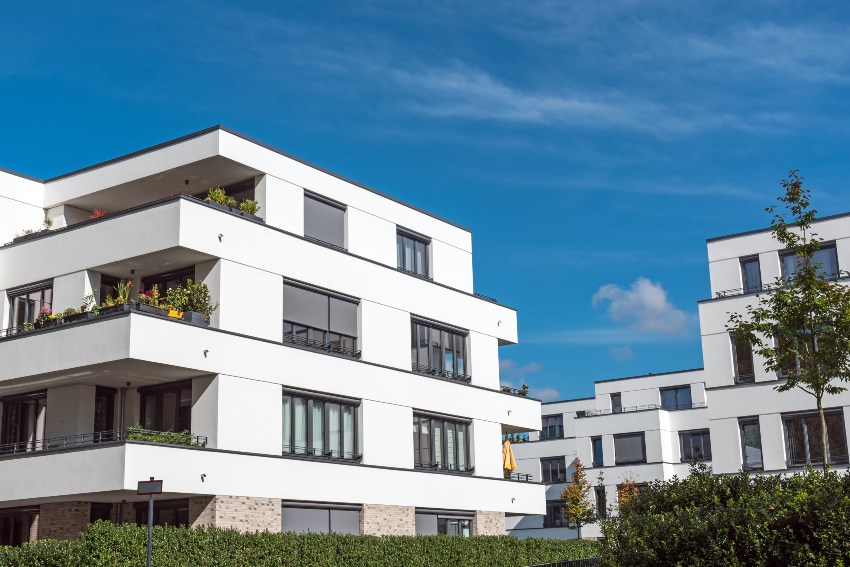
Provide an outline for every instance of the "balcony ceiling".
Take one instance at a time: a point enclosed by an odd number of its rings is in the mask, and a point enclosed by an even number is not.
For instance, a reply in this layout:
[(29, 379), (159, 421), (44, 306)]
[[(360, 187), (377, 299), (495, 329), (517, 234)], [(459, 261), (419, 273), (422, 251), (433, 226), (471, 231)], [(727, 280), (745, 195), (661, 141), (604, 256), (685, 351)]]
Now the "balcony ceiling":
[(156, 253), (140, 256), (108, 264), (93, 267), (92, 270), (117, 278), (143, 277), (179, 270), (214, 258), (209, 255), (185, 248), (173, 248)]

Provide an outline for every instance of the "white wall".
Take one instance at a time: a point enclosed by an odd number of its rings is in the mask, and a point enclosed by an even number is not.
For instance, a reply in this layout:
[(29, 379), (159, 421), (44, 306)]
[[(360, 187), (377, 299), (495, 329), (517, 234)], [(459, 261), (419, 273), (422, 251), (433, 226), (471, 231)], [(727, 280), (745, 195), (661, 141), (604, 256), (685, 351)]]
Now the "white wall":
[(411, 320), (410, 313), (368, 300), (362, 300), (359, 309), (359, 345), (362, 351), (361, 356), (362, 360), (398, 368), (411, 368)]
[(302, 188), (270, 175), (264, 175), (259, 178), (255, 190), (255, 197), (261, 207), (259, 215), (269, 225), (302, 236), (304, 235), (304, 192)]
[(57, 313), (69, 308), (79, 309), (83, 302), (83, 298), (92, 293), (92, 289), (98, 289), (100, 277), (100, 273), (89, 271), (81, 271), (54, 278), (53, 289), (53, 311)]
[(382, 402), (369, 399), (363, 399), (359, 416), (361, 436), (360, 445), (364, 464), (405, 468), (413, 469), (413, 441), (411, 433), (411, 428), (413, 412), (410, 407)]
[(0, 244), (11, 242), (12, 238), (26, 229), (41, 230), (44, 217), (44, 210), (42, 206), (44, 187), (42, 183), (9, 173), (0, 170)]
[(52, 438), (92, 433), (94, 429), (95, 385), (77, 384), (63, 387), (47, 388), (47, 404), (45, 430), (45, 438)]

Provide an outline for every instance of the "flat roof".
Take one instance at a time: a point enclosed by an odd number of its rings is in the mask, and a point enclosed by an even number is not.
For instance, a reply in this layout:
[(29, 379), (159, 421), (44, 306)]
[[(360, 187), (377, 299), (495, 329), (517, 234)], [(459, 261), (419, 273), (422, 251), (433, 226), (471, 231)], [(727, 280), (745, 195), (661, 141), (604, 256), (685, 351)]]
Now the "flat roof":
[(569, 399), (553, 401), (543, 402), (542, 401), (541, 405), (553, 404), (580, 401), (595, 400), (595, 396), (588, 397)]
[[(63, 174), (44, 180), (43, 183), (49, 183), (127, 160), (196, 138), (219, 130), (238, 137), (319, 171), (390, 200), (470, 233), (472, 231), (468, 228), (378, 190), (310, 162), (222, 125), (216, 125), (211, 127), (136, 151), (113, 158)], [(27, 176), (15, 173), (23, 178)], [(34, 178), (29, 178), (37, 181), (41, 181)]]
[(650, 373), (642, 375), (598, 380), (594, 381), (594, 383), (604, 383), (618, 381), (661, 376), (692, 372), (701, 371), (705, 369), (701, 367), (700, 368), (696, 368), (657, 373)]
[[(764, 228), (746, 231), (722, 236), (714, 237), (706, 239), (707, 243), (757, 234), (771, 231), (773, 227)], [(836, 219), (850, 216), (850, 211), (813, 219), (813, 223), (815, 223)]]

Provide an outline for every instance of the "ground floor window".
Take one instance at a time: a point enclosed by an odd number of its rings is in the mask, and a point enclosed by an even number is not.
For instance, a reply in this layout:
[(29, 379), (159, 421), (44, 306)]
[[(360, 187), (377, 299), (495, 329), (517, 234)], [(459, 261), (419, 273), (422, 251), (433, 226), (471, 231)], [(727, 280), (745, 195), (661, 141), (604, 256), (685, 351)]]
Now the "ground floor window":
[(38, 517), (39, 507), (33, 508), (20, 508), (0, 510), (0, 547), (5, 546), (17, 546), (35, 539), (31, 531)]
[(359, 535), (360, 531), (360, 506), (333, 506), (295, 502), (283, 504), (281, 532), (312, 533), (335, 533)]
[(107, 521), (111, 521), (112, 503), (107, 503), (91, 502), (90, 519), (90, 523), (93, 523), (99, 520)]
[(448, 535), (453, 536), (468, 537), (472, 535), (472, 527), (473, 513), (462, 511), (424, 510), (420, 509), (415, 513), (415, 526), (417, 535)]
[(564, 519), (563, 515), (564, 509), (564, 502), (559, 500), (557, 501), (547, 501), (546, 506), (546, 514), (544, 517), (544, 528), (555, 527), (564, 527)]
[[(163, 526), (181, 526), (188, 527), (189, 523), (189, 499), (180, 499), (174, 500), (154, 501), (154, 516), (153, 521), (154, 525)], [(147, 525), (148, 519), (148, 502), (135, 503), (136, 517), (136, 523), (139, 525)]]
[[(783, 416), (788, 462), (788, 466), (803, 466), (809, 464), (822, 464), (824, 460), (822, 441), (822, 430), (819, 413), (809, 413)], [(844, 422), (842, 410), (825, 412), (827, 447), (827, 462), (834, 465), (848, 463), (848, 456)]]

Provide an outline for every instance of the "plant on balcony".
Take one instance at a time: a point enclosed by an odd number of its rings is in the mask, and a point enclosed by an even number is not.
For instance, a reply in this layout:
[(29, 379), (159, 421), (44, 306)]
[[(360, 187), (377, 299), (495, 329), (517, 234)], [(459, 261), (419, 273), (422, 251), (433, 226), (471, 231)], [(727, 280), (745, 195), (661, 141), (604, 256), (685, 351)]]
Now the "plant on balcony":
[(100, 218), (106, 216), (107, 212), (101, 209), (95, 208), (90, 216), (90, 220), (92, 220)]
[(203, 446), (202, 442), (194, 439), (189, 429), (178, 432), (170, 431), (163, 432), (146, 429), (139, 425), (136, 425), (127, 429), (127, 439), (133, 441), (141, 441), (145, 442), (187, 446)]
[(170, 307), (160, 293), (158, 285), (154, 285), (150, 290), (139, 290), (138, 295), (138, 300), (141, 305), (160, 310), (166, 310)]
[(166, 303), (172, 308), (179, 311), (188, 312), (192, 312), (202, 314), (207, 318), (218, 308), (218, 303), (213, 303), (208, 287), (205, 283), (194, 283), (190, 278), (186, 284), (166, 290)]
[(239, 205), (239, 210), (247, 214), (256, 215), (260, 208), (259, 204), (256, 200), (248, 199), (244, 199)]
[(37, 315), (34, 323), (36, 327), (43, 327), (48, 326), (54, 322), (57, 316), (53, 314), (52, 309), (48, 307), (43, 307)]
[(227, 207), (236, 208), (237, 206), (237, 202), (235, 198), (227, 196), (225, 190), (220, 187), (216, 187), (210, 189), (206, 198), (205, 201), (219, 204)]
[(83, 297), (83, 302), (79, 309), (80, 313), (84, 313), (91, 312), (94, 316), (98, 316), (100, 311), (100, 307), (95, 300), (96, 292), (93, 288), (91, 293)]

